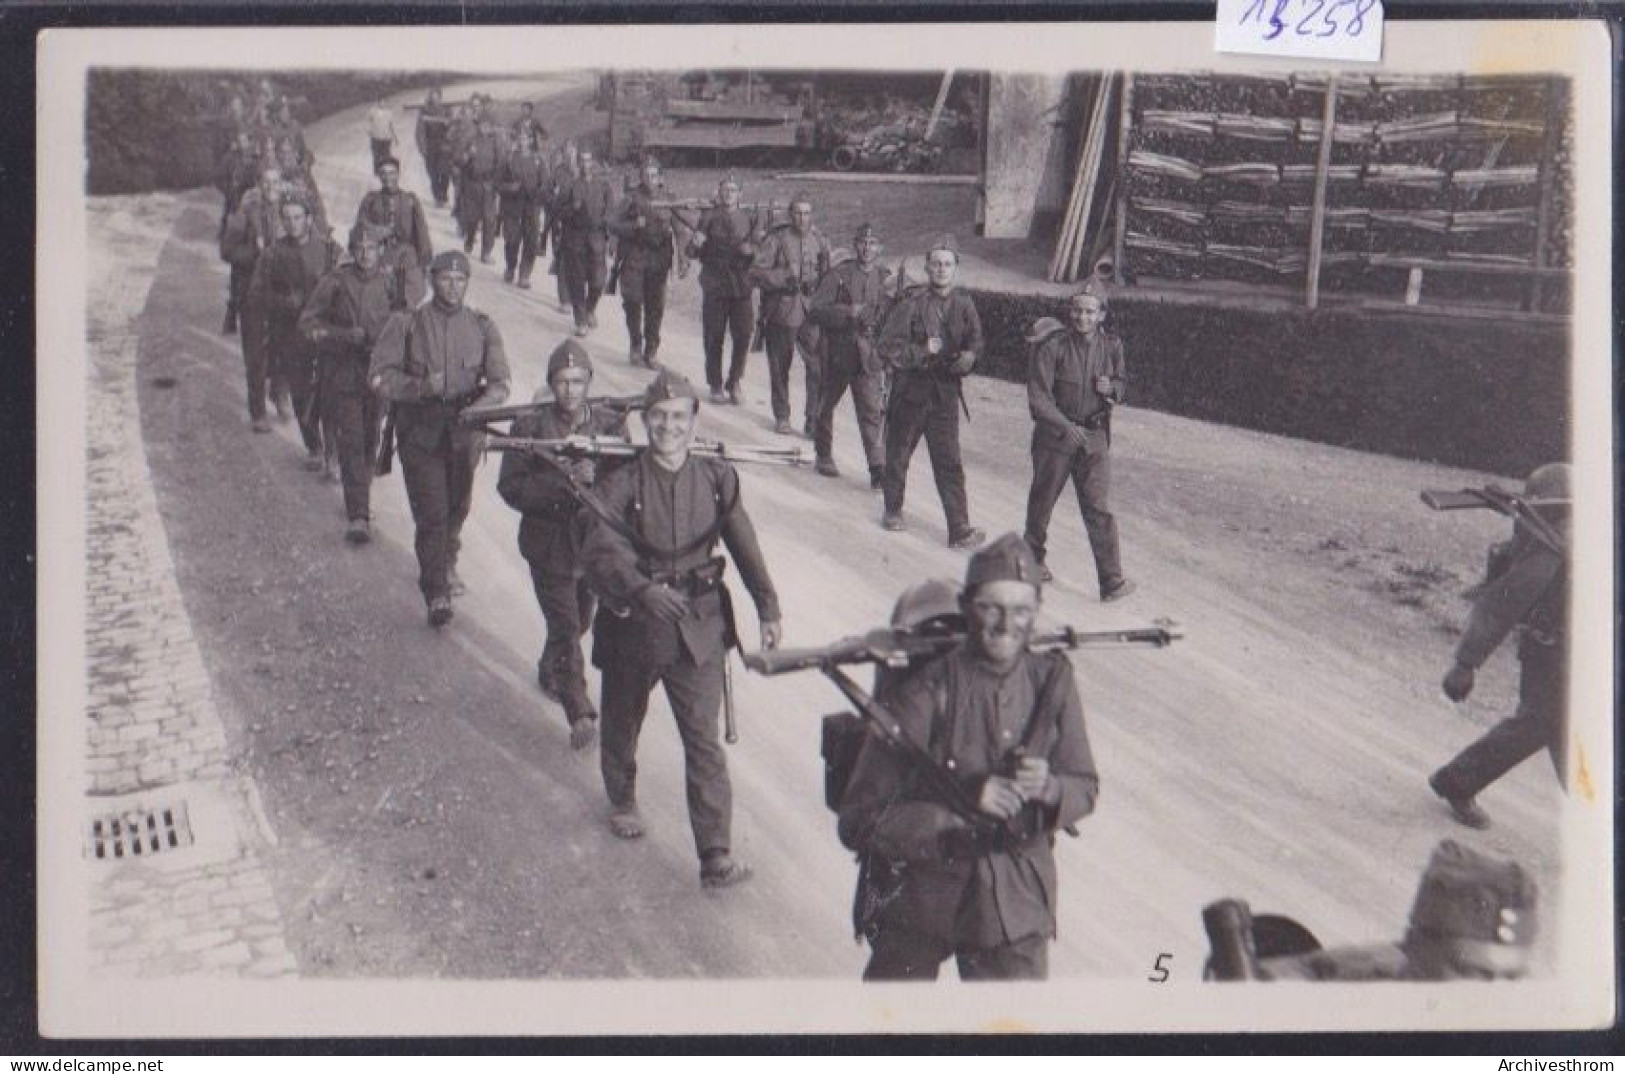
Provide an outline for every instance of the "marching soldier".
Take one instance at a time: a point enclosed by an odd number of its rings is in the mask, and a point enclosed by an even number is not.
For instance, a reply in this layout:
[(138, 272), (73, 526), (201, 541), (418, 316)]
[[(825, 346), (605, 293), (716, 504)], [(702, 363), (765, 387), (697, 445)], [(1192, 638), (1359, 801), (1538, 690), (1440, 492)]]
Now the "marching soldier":
[(790, 434), (789, 372), (799, 346), (805, 369), (804, 434), (811, 439), (818, 412), (822, 366), (821, 344), (816, 340), (816, 328), (806, 332), (808, 301), (830, 264), (831, 251), (829, 243), (813, 224), (813, 207), (807, 195), (797, 194), (790, 204), (790, 222), (773, 229), (757, 254), (750, 278), (761, 289), (766, 342), (770, 371), (771, 405), (777, 433)]
[(1126, 374), (1121, 340), (1101, 328), (1106, 315), (1105, 300), (1091, 288), (1074, 293), (1069, 303), (1068, 328), (1058, 328), (1038, 343), (1029, 366), (1028, 393), (1030, 410), (1035, 423), (1031, 446), (1033, 474), (1028, 500), (1025, 536), (1049, 581), (1053, 574), (1045, 563), (1047, 533), (1052, 512), (1068, 480), (1072, 480), (1095, 561), (1101, 600), (1111, 602), (1131, 594), (1136, 586), (1121, 571), (1117, 525), (1107, 506), (1110, 477), (1110, 421), (1113, 408), (1123, 397)]
[(314, 231), (323, 238), (331, 236), (331, 228), (323, 200), (312, 175), (297, 146), (291, 140), (283, 140), (275, 143), (275, 155), (278, 169), (281, 175), (285, 196), (295, 198), (306, 205)]
[[(663, 191), (661, 167), (652, 157), (643, 162), (640, 184), (628, 193), (614, 219), (612, 229), (618, 238), (619, 284), (629, 336), (629, 359), (632, 364), (656, 368), (669, 274), (672, 270), (678, 245), (675, 219), (670, 211), (651, 204)], [(680, 274), (687, 275), (686, 259), (681, 262)]]
[(346, 539), (357, 545), (370, 541), (370, 487), (380, 435), (381, 408), (368, 384), (369, 356), (391, 314), (400, 306), (397, 277), (383, 266), (384, 251), (393, 238), (389, 225), (364, 224), (351, 234), (351, 259), (319, 280), (299, 318), (299, 332), (319, 354), (319, 396), (324, 434), (333, 444), (339, 465), (347, 520)]
[[(739, 405), (743, 402), (742, 384), (755, 318), (748, 272), (754, 261), (762, 236), (757, 218), (739, 208), (741, 188), (737, 180), (728, 175), (717, 184), (717, 204), (703, 213), (684, 252), (702, 264), (699, 280), (702, 293), (702, 332), (707, 378), (712, 402)], [(730, 365), (724, 382), (721, 353), (726, 335), (732, 334)]]
[[(368, 223), (389, 227), (389, 245), (399, 245), (410, 251), (418, 269), (419, 284), (433, 256), (433, 248), (425, 214), (417, 196), (400, 188), (400, 162), (393, 158), (386, 158), (378, 163), (376, 171), (381, 187), (364, 195), (356, 216), (356, 226)], [(413, 302), (422, 297), (422, 290), (408, 296)]]
[(516, 147), (504, 162), (497, 175), (505, 262), (504, 281), (528, 290), (536, 256), (546, 249), (540, 225), (544, 204), (552, 184), (552, 177), (546, 161), (541, 154), (533, 130), (522, 129)]
[(373, 389), (393, 406), (397, 441), (404, 479), (416, 529), (415, 545), (420, 571), (419, 581), (431, 627), (445, 626), (453, 617), (452, 596), (463, 589), (456, 573), (461, 528), (469, 511), (478, 443), (477, 434), (457, 428), (456, 417), (466, 406), (496, 406), (507, 398), (510, 377), (501, 334), (490, 318), (464, 304), (470, 269), (467, 255), (454, 250), (438, 254), (431, 263), (432, 298), (407, 316), (391, 319), (373, 351), (369, 376)]
[(242, 293), (238, 305), (246, 380), (247, 402), (252, 430), (258, 434), (272, 431), (266, 415), (268, 367), (268, 313), (263, 285), (256, 287), (258, 264), (281, 234), (280, 206), (282, 191), (280, 173), (274, 168), (266, 168), (261, 173), (258, 186), (244, 194), (234, 215), (241, 221), (241, 231), (228, 227), (228, 243), (223, 250), (232, 264), (233, 277), (242, 276)]
[(250, 236), (248, 217), (240, 211), (242, 199), (256, 188), (263, 166), (250, 133), (242, 131), (237, 134), (233, 145), (222, 158), (217, 173), (217, 186), (222, 192), (224, 204), (218, 239), (220, 256), (230, 267), (228, 282), (228, 301), (221, 331), (228, 335), (236, 332), (245, 294), (251, 278), (254, 256), (258, 252), (246, 243)]
[(436, 86), (429, 90), (418, 117), (415, 129), (415, 142), (423, 160), (430, 183), (432, 195), (438, 208), (446, 206), (450, 180), (450, 169), (446, 151), (448, 132), (451, 120), (449, 110), (443, 103), (441, 90)]
[(873, 226), (866, 222), (857, 229), (853, 242), (856, 256), (826, 273), (810, 300), (809, 317), (821, 326), (825, 349), (825, 367), (814, 434), (817, 472), (832, 477), (840, 475), (832, 454), (834, 412), (850, 386), (872, 490), (880, 490), (884, 480), (883, 410), (880, 396), (884, 371), (874, 344), (889, 300), (884, 292), (889, 272), (878, 263), (882, 246)]
[(499, 223), (497, 191), (495, 185), (496, 175), (503, 158), (503, 150), (492, 120), (483, 116), (478, 122), (474, 136), (462, 150), (459, 159), (459, 223), (466, 254), (473, 254), (475, 240), (479, 238), (481, 263), (490, 263)]
[(306, 204), (295, 196), (285, 196), (279, 210), (284, 234), (258, 261), (254, 286), (264, 296), (270, 378), (276, 395), (289, 395), (307, 453), (305, 468), (317, 473), (325, 470), (320, 414), (315, 404), (316, 379), (315, 352), (299, 329), (300, 314), (320, 279), (337, 265), (342, 251), (336, 242), (315, 230)]
[(1471, 616), (1441, 688), (1453, 702), (1465, 701), (1474, 687), (1475, 672), (1515, 628), (1521, 672), (1519, 703), (1514, 715), (1502, 721), (1429, 778), (1430, 788), (1449, 805), (1454, 818), (1471, 829), (1489, 828), (1490, 817), (1476, 802), (1476, 794), (1543, 748), (1549, 752), (1560, 782), (1566, 787), (1567, 688), (1569, 587), (1566, 554), (1570, 526), (1571, 478), (1569, 465), (1555, 462), (1536, 469), (1525, 482), (1525, 502), (1550, 525), (1561, 546), (1539, 539), (1522, 519), (1516, 522), (1511, 540), (1492, 549), (1486, 580), (1476, 590)]
[(1025, 542), (1012, 532), (971, 557), (960, 602), (970, 628), (964, 644), (889, 691), (887, 707), (902, 732), (956, 776), (994, 827), (974, 827), (915, 774), (905, 756), (873, 735), (866, 740), (841, 802), (839, 831), (844, 844), (873, 858), (871, 874), (882, 886), (862, 923), (872, 951), (865, 980), (934, 980), (945, 959), (954, 956), (962, 979), (1043, 979), (1047, 972), (1047, 946), (1056, 931), (1057, 874), (1052, 847), (1054, 833), (1092, 812), (1099, 787), (1070, 661), (1063, 654), (1027, 652), (1041, 597), (1040, 570)]
[(883, 528), (896, 532), (907, 528), (902, 514), (909, 463), (923, 434), (947, 522), (949, 546), (963, 550), (983, 543), (986, 534), (970, 525), (959, 439), (962, 378), (971, 371), (983, 348), (982, 326), (971, 298), (953, 287), (959, 257), (955, 237), (945, 234), (932, 245), (926, 257), (927, 285), (909, 290), (893, 308), (881, 331), (879, 351), (894, 374), (886, 416), (886, 457)]
[[(581, 538), (587, 520), (581, 516), (580, 491), (594, 486), (606, 462), (594, 458), (546, 459), (517, 452), (504, 455), (497, 487), (504, 501), (523, 514), (518, 537), (520, 551), (527, 563), (546, 627), (546, 642), (536, 668), (541, 690), (561, 703), (570, 728), (571, 747), (584, 751), (596, 741), (598, 717), (587, 695), (581, 639), (592, 618), (596, 601), (581, 568)], [(625, 412), (587, 403), (593, 365), (584, 347), (572, 339), (559, 345), (547, 361), (547, 385), (553, 400), (512, 423), (512, 436), (556, 440), (573, 436), (627, 437)]]
[(454, 110), (452, 118), (448, 125), (444, 153), (449, 179), (453, 189), (452, 213), (458, 229), (458, 237), (464, 237), (464, 191), (461, 170), (464, 157), (478, 133), (470, 105), (460, 104)]
[(612, 473), (599, 488), (604, 514), (593, 516), (584, 550), (586, 573), (605, 604), (596, 617), (593, 661), (603, 671), (601, 769), (611, 808), (609, 823), (613, 834), (630, 840), (644, 833), (636, 795), (636, 746), (651, 690), (663, 683), (683, 742), (689, 812), (704, 887), (721, 888), (748, 880), (751, 869), (731, 856), (731, 788), (717, 727), (718, 707), (724, 701), (726, 648), (737, 643), (729, 597), (722, 576), (726, 561), (711, 554), (719, 537), (726, 545), (757, 608), (763, 649), (776, 648), (782, 631), (779, 605), (749, 517), (741, 501), (739, 476), (726, 462), (690, 456), (700, 400), (688, 380), (663, 370), (646, 390), (643, 418), (650, 446), (635, 462)]
[(546, 135), (545, 129), (535, 116), (533, 102), (526, 101), (521, 103), (519, 119), (512, 126), (511, 135), (516, 145), (522, 145), (532, 140), (539, 148)]
[(553, 211), (558, 217), (557, 251), (561, 279), (569, 298), (577, 336), (585, 336), (597, 326), (596, 308), (606, 283), (609, 223), (613, 209), (614, 194), (609, 180), (600, 173), (591, 149), (578, 149), (575, 172), (562, 179), (553, 204)]

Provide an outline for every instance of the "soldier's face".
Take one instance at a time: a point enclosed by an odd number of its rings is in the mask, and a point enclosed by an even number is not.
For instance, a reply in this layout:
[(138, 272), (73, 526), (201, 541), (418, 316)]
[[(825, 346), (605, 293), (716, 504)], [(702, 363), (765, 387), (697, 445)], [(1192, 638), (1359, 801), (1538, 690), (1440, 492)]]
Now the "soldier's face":
[(657, 454), (667, 456), (680, 455), (688, 450), (692, 442), (696, 421), (698, 405), (696, 401), (684, 398), (659, 401), (644, 410), (644, 421), (650, 444)]
[(453, 270), (441, 270), (432, 275), (432, 286), (436, 299), (443, 304), (452, 307), (460, 307), (463, 302), (469, 280), (466, 274)]
[(308, 214), (304, 207), (297, 203), (285, 203), (280, 210), (280, 215), (285, 233), (296, 240), (304, 240), (309, 229), (309, 219)]
[(589, 151), (581, 151), (578, 156), (578, 163), (580, 171), (582, 175), (588, 175), (592, 173), (594, 162), (594, 155)]
[(1069, 304), (1069, 319), (1073, 329), (1086, 334), (1092, 334), (1104, 320), (1105, 311), (1098, 299), (1090, 295), (1080, 295), (1072, 298)]
[(1033, 584), (1015, 580), (1001, 580), (983, 583), (964, 603), (972, 645), (982, 657), (997, 666), (1009, 666), (1027, 649), (1040, 604), (1039, 592)]
[(731, 209), (738, 205), (741, 191), (738, 184), (730, 182), (724, 182), (719, 185), (718, 190), (720, 200), (724, 207)]
[(856, 255), (861, 266), (868, 267), (877, 261), (882, 251), (882, 245), (878, 239), (871, 236), (861, 240), (856, 245)]
[(382, 189), (387, 192), (393, 192), (398, 189), (399, 179), (399, 169), (392, 166), (385, 166), (380, 168), (378, 173)]
[(643, 169), (642, 174), (645, 185), (651, 189), (659, 187), (661, 179), (661, 170), (659, 166), (654, 164), (647, 164)]
[(357, 265), (363, 272), (370, 273), (375, 270), (381, 260), (381, 247), (377, 242), (363, 239), (355, 246), (354, 255)]
[(550, 383), (553, 394), (561, 409), (570, 414), (578, 412), (584, 404), (587, 398), (591, 380), (591, 373), (579, 367), (565, 367), (555, 373)]
[(802, 202), (791, 206), (791, 217), (794, 228), (799, 232), (804, 233), (810, 229), (813, 216), (813, 210), (810, 204)]
[(934, 288), (945, 289), (952, 285), (957, 267), (957, 257), (949, 250), (935, 250), (928, 255), (926, 265), (928, 278)]

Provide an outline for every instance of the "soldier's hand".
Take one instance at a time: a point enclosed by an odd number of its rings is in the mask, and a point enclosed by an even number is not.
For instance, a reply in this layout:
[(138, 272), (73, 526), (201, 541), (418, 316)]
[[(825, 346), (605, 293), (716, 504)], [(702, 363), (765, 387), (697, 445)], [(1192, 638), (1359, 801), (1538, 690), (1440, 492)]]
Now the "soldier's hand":
[(677, 623), (686, 617), (688, 610), (688, 601), (669, 586), (662, 584), (655, 584), (647, 587), (639, 595), (639, 600), (646, 611), (660, 621), (667, 623)]
[(994, 775), (985, 780), (978, 798), (978, 806), (983, 812), (1002, 820), (1006, 820), (1018, 814), (1023, 807), (1024, 799), (1015, 782), (1008, 778)]
[(1023, 756), (1015, 774), (1015, 781), (1018, 790), (1026, 800), (1040, 802), (1046, 805), (1054, 805), (1059, 799), (1059, 785), (1051, 776), (1049, 763), (1046, 758)]
[(1065, 430), (1063, 438), (1063, 445), (1070, 450), (1076, 450), (1084, 446), (1086, 442), (1086, 430), (1075, 424), (1068, 424)]
[(783, 637), (782, 620), (773, 620), (771, 621), (762, 621), (760, 625), (761, 645), (762, 650), (772, 650), (777, 648)]
[(684, 261), (677, 267), (677, 275), (679, 280), (687, 279), (690, 269), (688, 262)]
[(950, 366), (950, 370), (953, 374), (962, 376), (969, 373), (974, 366), (977, 355), (972, 351), (964, 349)]
[(940, 337), (932, 336), (927, 339), (926, 346), (927, 352), (933, 356), (937, 355), (942, 352), (943, 343)]
[(1095, 387), (1097, 394), (1109, 397), (1113, 396), (1113, 386), (1110, 376), (1102, 375), (1096, 378)]
[(690, 242), (696, 249), (703, 247), (707, 240), (707, 236), (705, 231), (698, 231), (693, 232)]
[(1475, 677), (1473, 669), (1457, 664), (1452, 667), (1443, 680), (1442, 687), (1447, 697), (1454, 702), (1462, 702), (1468, 697), (1474, 687)]

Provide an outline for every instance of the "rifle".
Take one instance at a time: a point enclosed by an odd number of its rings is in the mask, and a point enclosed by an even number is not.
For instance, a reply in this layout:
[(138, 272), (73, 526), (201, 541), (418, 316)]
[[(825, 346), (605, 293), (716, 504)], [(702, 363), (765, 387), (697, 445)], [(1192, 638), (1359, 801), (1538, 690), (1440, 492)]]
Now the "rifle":
[[(1457, 491), (1429, 490), (1420, 493), (1421, 500), (1431, 509), (1444, 511), (1463, 509), (1490, 509), (1511, 518), (1526, 528), (1533, 537), (1559, 556), (1567, 557), (1567, 540), (1559, 530), (1539, 514), (1533, 503), (1494, 484), (1490, 484), (1480, 488), (1468, 488)], [(1559, 501), (1566, 507), (1569, 501), (1565, 501)]]
[[(536, 414), (548, 402), (465, 408), (457, 417), (458, 424), (464, 428), (480, 427), (493, 435), (507, 435), (497, 430), (488, 428), (491, 424)], [(632, 395), (591, 397), (586, 400), (587, 406), (595, 406), (610, 410), (625, 412), (642, 409), (644, 405), (644, 397), (642, 393)]]
[[(747, 669), (768, 676), (812, 668), (825, 669), (852, 664), (874, 664), (895, 668), (944, 655), (965, 641), (965, 633), (925, 635), (887, 627), (844, 638), (821, 647), (767, 650), (743, 655)], [(1152, 626), (1112, 631), (1083, 632), (1069, 626), (1031, 637), (1028, 651), (1045, 652), (1065, 649), (1146, 646), (1162, 649), (1185, 637), (1182, 628), (1170, 619), (1158, 619)]]
[[(648, 446), (615, 437), (593, 436), (578, 436), (550, 439), (517, 437), (500, 434), (488, 434), (482, 449), (486, 451), (536, 453), (578, 458), (605, 457), (631, 458), (642, 454)], [(730, 462), (777, 465), (806, 466), (812, 461), (802, 447), (764, 447), (731, 445), (722, 442), (696, 439), (690, 449), (690, 454), (701, 457), (717, 458)]]

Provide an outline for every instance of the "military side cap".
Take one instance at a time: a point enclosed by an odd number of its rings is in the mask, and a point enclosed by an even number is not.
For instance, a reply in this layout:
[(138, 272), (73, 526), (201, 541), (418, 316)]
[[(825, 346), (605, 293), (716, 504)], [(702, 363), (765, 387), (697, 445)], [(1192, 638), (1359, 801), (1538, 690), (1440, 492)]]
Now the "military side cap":
[(456, 250), (448, 250), (435, 255), (430, 264), (430, 270), (431, 274), (443, 272), (456, 272), (468, 277), (471, 273), (469, 259), (463, 252)]
[(386, 224), (379, 224), (366, 219), (353, 226), (349, 235), (349, 248), (354, 250), (364, 241), (371, 244), (386, 245), (394, 238), (393, 226)]
[(927, 248), (927, 255), (938, 250), (945, 250), (952, 253), (956, 259), (960, 256), (960, 252), (957, 240), (953, 234), (945, 233), (936, 237)]
[(1087, 296), (1095, 298), (1103, 307), (1107, 305), (1109, 300), (1107, 287), (1105, 281), (1100, 276), (1090, 276), (1072, 297)]
[(1408, 947), (1420, 941), (1465, 940), (1512, 946), (1530, 946), (1536, 933), (1536, 883), (1518, 863), (1488, 857), (1448, 839), (1436, 846), (1421, 881), (1411, 914), (1405, 942)]
[(1029, 344), (1036, 344), (1041, 342), (1058, 332), (1064, 330), (1064, 325), (1057, 319), (1053, 317), (1042, 317), (1033, 323), (1024, 335), (1024, 340)]
[(853, 241), (854, 245), (870, 239), (878, 239), (878, 235), (874, 226), (870, 223), (865, 222), (858, 227), (853, 236)]
[(691, 382), (680, 374), (664, 369), (648, 385), (644, 394), (644, 404), (646, 408), (665, 401), (682, 398), (694, 400), (696, 410), (700, 403), (700, 396)]
[(965, 580), (965, 592), (972, 593), (984, 583), (998, 581), (1020, 581), (1033, 585), (1035, 589), (1041, 588), (1041, 570), (1029, 544), (1019, 535), (1011, 531), (974, 553), (969, 562)]
[(375, 165), (375, 174), (386, 167), (394, 167), (398, 172), (401, 166), (399, 160), (391, 156), (387, 156), (380, 159)]
[(567, 340), (554, 349), (547, 362), (546, 378), (550, 383), (556, 373), (565, 369), (583, 369), (590, 374), (593, 370), (591, 359), (585, 348), (574, 340)]

